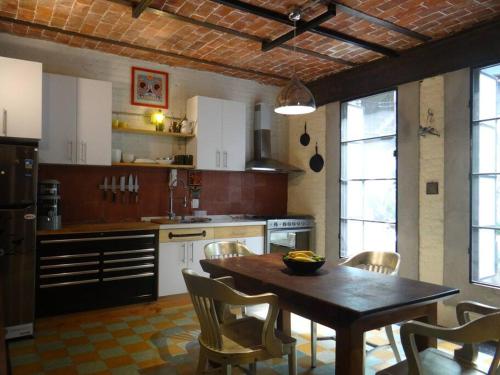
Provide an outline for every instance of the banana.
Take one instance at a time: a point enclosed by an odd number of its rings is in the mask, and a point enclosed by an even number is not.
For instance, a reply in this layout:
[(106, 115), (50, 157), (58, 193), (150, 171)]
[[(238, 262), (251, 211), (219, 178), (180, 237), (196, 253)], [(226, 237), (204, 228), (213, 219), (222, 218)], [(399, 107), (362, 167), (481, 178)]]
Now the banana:
[(309, 257), (297, 256), (293, 258), (294, 261), (305, 262), (315, 262), (315, 260)]
[(315, 255), (315, 253), (311, 251), (307, 250), (299, 250), (295, 251), (290, 251), (287, 255), (293, 258), (297, 256), (309, 256), (311, 257)]

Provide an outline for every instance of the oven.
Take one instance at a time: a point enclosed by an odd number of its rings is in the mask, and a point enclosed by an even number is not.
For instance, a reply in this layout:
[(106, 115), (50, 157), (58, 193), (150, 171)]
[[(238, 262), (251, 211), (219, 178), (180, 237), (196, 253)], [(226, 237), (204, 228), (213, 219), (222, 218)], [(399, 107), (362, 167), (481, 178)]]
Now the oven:
[(266, 223), (266, 253), (280, 253), (284, 254), (294, 249), (309, 250), (315, 251), (315, 226), (314, 219), (310, 216), (298, 216), (296, 217), (291, 217), (268, 219)]

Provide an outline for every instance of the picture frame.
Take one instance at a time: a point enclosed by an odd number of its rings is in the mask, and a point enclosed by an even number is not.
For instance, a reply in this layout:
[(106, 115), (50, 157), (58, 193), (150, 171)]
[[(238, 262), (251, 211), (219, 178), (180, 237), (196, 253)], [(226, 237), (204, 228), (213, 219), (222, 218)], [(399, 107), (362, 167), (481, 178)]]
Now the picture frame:
[(169, 79), (167, 72), (160, 71), (137, 67), (133, 66), (131, 69), (131, 105), (168, 109), (168, 87)]

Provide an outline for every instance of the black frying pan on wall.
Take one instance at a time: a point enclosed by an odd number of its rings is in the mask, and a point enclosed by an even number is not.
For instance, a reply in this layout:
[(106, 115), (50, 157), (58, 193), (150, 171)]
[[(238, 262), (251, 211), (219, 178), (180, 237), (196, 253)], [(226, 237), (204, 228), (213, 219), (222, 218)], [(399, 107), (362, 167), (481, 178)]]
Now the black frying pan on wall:
[(322, 156), (318, 153), (318, 145), (316, 142), (315, 150), (315, 154), (311, 157), (310, 162), (309, 164), (311, 169), (315, 172), (320, 172), (323, 168), (324, 164), (324, 160)]

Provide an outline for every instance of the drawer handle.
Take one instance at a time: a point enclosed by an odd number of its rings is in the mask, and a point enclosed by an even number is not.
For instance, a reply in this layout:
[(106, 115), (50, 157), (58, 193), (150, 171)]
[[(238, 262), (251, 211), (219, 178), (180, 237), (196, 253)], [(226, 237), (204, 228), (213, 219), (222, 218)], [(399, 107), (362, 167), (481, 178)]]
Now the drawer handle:
[(155, 251), (155, 249), (153, 248), (149, 248), (147, 249), (134, 250), (116, 251), (108, 252), (104, 252), (104, 255), (115, 255), (126, 254), (145, 253), (151, 253)]
[(147, 234), (145, 235), (134, 235), (120, 236), (100, 237), (78, 238), (67, 239), (45, 240), (41, 240), (40, 243), (43, 244), (67, 243), (78, 242), (104, 241), (114, 240), (127, 239), (153, 238), (156, 236), (153, 234)]
[(98, 270), (89, 270), (87, 271), (65, 272), (52, 274), (45, 274), (40, 276), (41, 279), (54, 278), (59, 277), (74, 276), (78, 275), (95, 274), (99, 272)]
[(94, 283), (98, 283), (99, 281), (99, 279), (88, 279), (90, 280), (86, 280), (67, 282), (51, 284), (45, 284), (39, 286), (43, 289), (48, 288), (61, 287), (75, 285), (87, 284)]
[(154, 273), (150, 272), (147, 273), (137, 274), (136, 275), (120, 276), (105, 278), (103, 278), (103, 281), (109, 281), (120, 280), (138, 278), (147, 277), (151, 277), (155, 275)]
[(86, 253), (82, 254), (62, 255), (54, 256), (50, 256), (40, 257), (40, 260), (53, 260), (62, 259), (77, 258), (92, 257), (99, 256), (99, 253)]
[(152, 260), (156, 258), (153, 256), (144, 256), (142, 257), (130, 258), (122, 259), (104, 260), (103, 264), (104, 263), (106, 264), (115, 263), (130, 262), (137, 261)]
[(121, 271), (139, 269), (150, 268), (154, 268), (155, 265), (150, 263), (150, 264), (141, 265), (124, 267), (107, 268), (103, 269), (104, 272), (108, 272)]
[(177, 238), (194, 237), (200, 236), (205, 237), (206, 237), (206, 232), (205, 230), (200, 233), (191, 233), (179, 234), (175, 234), (171, 232), (169, 232), (169, 236), (168, 234), (169, 239)]
[(95, 261), (91, 262), (71, 263), (64, 264), (46, 265), (40, 267), (40, 269), (52, 269), (59, 268), (74, 267), (83, 266), (94, 265), (98, 265), (99, 263), (98, 261)]

